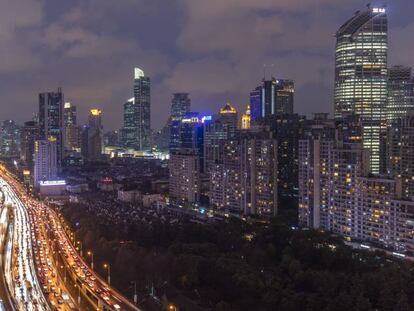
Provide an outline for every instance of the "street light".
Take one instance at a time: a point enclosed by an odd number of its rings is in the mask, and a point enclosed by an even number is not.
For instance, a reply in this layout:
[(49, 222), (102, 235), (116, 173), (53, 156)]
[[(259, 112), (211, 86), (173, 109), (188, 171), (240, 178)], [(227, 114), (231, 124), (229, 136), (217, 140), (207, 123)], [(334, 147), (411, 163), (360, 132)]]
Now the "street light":
[(173, 311), (177, 311), (177, 307), (175, 305), (171, 304), (169, 306), (169, 310)]
[(92, 251), (88, 251), (87, 253), (89, 257), (90, 255), (91, 259), (91, 267), (93, 271), (94, 268), (94, 259), (93, 255), (94, 256)]
[(133, 300), (136, 305), (137, 303), (137, 294), (136, 285), (136, 281), (135, 281), (130, 282), (134, 285), (134, 293)]
[(82, 243), (79, 241), (77, 241), (77, 245), (79, 245), (80, 251), (80, 256), (82, 256)]
[(78, 288), (78, 303), (80, 306), (80, 299), (81, 301), (80, 292), (80, 286), (79, 285), (75, 285), (75, 288)]
[(108, 274), (107, 277), (107, 281), (109, 286), (110, 284), (110, 264), (108, 263), (109, 264), (104, 264), (104, 268), (107, 269)]
[(62, 269), (64, 269), (64, 281), (66, 284), (66, 265), (62, 265), (61, 268)]

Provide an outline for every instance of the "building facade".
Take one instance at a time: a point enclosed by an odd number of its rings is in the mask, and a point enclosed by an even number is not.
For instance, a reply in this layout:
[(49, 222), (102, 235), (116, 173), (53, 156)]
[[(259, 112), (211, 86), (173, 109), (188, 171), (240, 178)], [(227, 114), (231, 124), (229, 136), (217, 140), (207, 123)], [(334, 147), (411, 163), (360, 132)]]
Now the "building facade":
[(21, 159), (26, 165), (31, 172), (32, 172), (34, 165), (34, 160), (33, 160), (35, 148), (35, 143), (39, 138), (39, 129), (38, 125), (34, 120), (25, 122), (21, 132)]
[(170, 151), (172, 152), (180, 148), (180, 130), (179, 130), (181, 122), (190, 111), (191, 107), (191, 101), (189, 97), (189, 94), (185, 93), (174, 93), (171, 104), (170, 130)]
[(250, 94), (251, 119), (253, 123), (257, 118), (262, 118), (277, 114), (289, 114), (293, 113), (294, 101), (294, 82), (291, 80), (277, 79), (273, 78), (270, 80), (263, 79), (262, 84), (254, 89)]
[(410, 67), (400, 66), (394, 66), (389, 69), (388, 76), (388, 93), (387, 116), (387, 120), (389, 124), (395, 121), (400, 118), (405, 117), (409, 111), (414, 111), (414, 80), (412, 76)]
[(35, 142), (34, 165), (34, 183), (36, 187), (39, 187), (40, 182), (45, 181), (51, 181), (56, 180), (58, 175), (57, 148), (57, 142), (54, 137), (50, 137), (49, 140), (39, 140)]
[(142, 70), (138, 68), (134, 68), (134, 100), (135, 116), (134, 116), (137, 121), (136, 134), (137, 135), (135, 139), (134, 148), (141, 151), (147, 151), (151, 150), (151, 85), (150, 78), (146, 76)]
[(170, 200), (174, 202), (185, 203), (195, 203), (199, 201), (200, 197), (200, 161), (197, 149), (187, 149), (183, 148), (178, 151), (170, 155), (169, 166), (169, 190)]
[(59, 172), (61, 167), (63, 158), (64, 142), (65, 133), (64, 132), (64, 120), (63, 116), (64, 104), (64, 96), (61, 89), (56, 92), (51, 92), (43, 93), (39, 94), (39, 139), (46, 141), (50, 138), (53, 138), (56, 142), (57, 162), (58, 170)]
[(335, 73), (335, 118), (341, 118), (344, 113), (355, 113), (361, 117), (363, 129), (363, 144), (370, 152), (370, 172), (376, 174), (380, 173), (380, 146), (381, 134), (385, 129), (387, 98), (387, 82), (388, 28), (387, 15), (385, 9), (368, 7), (367, 11), (359, 11), (342, 26), (336, 34)]
[(240, 132), (237, 139), (227, 140), (224, 144), (223, 156), (221, 161), (213, 165), (210, 172), (210, 190), (209, 195), (211, 204), (217, 208), (234, 214), (243, 215), (259, 215), (265, 217), (271, 217), (276, 215), (278, 206), (277, 177), (277, 144), (276, 140), (272, 138), (270, 133), (261, 129)]

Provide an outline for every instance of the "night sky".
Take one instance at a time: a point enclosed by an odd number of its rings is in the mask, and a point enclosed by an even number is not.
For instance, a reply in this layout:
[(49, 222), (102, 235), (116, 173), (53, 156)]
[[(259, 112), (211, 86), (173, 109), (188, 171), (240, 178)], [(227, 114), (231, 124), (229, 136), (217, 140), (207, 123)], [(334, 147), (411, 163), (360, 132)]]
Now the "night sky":
[[(246, 106), (249, 93), (263, 77), (263, 64), (268, 64), (268, 75), (293, 79), (296, 84), (296, 112), (307, 114), (317, 111), (332, 111), (335, 32), (355, 11), (364, 9), (367, 1), (353, 0), (44, 0), (0, 0), (0, 119), (14, 119), (20, 123), (29, 119), (37, 109), (38, 92), (51, 91), (61, 86), (65, 94), (65, 100), (77, 105), (81, 121), (86, 121), (85, 115), (88, 108), (99, 107), (104, 110), (104, 125), (106, 129), (120, 128), (122, 121), (122, 105), (132, 94), (133, 83), (132, 79), (133, 65), (142, 68), (152, 79), (152, 120), (154, 129), (163, 126), (169, 115), (171, 92), (190, 92), (194, 110), (213, 114), (228, 100), (240, 110)], [(390, 37), (389, 64), (414, 65), (414, 0), (393, 0), (388, 2)], [(372, 2), (382, 4), (386, 1)]]

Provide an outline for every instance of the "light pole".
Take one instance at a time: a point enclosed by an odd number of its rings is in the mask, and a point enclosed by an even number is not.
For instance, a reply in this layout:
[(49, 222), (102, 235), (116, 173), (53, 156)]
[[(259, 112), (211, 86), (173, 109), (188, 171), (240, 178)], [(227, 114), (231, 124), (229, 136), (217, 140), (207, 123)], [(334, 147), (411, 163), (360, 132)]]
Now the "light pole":
[(92, 251), (88, 251), (87, 253), (89, 257), (90, 255), (91, 259), (91, 267), (93, 271), (94, 268), (94, 259), (93, 255), (94, 256)]
[(78, 285), (76, 285), (74, 286), (78, 288), (78, 304), (80, 305), (81, 298), (80, 295), (80, 286)]
[(110, 284), (110, 264), (108, 263), (109, 264), (104, 264), (104, 268), (107, 269), (107, 274), (108, 272), (107, 277), (107, 281), (109, 286)]
[(79, 241), (77, 241), (77, 245), (79, 245), (80, 251), (80, 256), (82, 257), (83, 256), (82, 251), (82, 243)]
[(64, 281), (66, 284), (66, 265), (62, 265), (61, 268), (62, 269), (64, 269)]
[(136, 285), (136, 281), (135, 281), (130, 282), (134, 285), (134, 293), (133, 300), (136, 305), (137, 303), (137, 294)]

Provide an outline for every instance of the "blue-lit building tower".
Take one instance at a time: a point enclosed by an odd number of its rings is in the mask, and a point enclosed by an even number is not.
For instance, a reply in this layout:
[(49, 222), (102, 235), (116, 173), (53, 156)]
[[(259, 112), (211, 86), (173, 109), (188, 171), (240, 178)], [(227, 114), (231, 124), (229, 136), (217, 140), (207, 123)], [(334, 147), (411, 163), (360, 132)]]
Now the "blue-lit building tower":
[(279, 114), (292, 114), (294, 105), (294, 83), (292, 80), (278, 79), (273, 78), (269, 80), (262, 79), (262, 84), (255, 88), (250, 94), (251, 123), (254, 123), (257, 119)]

